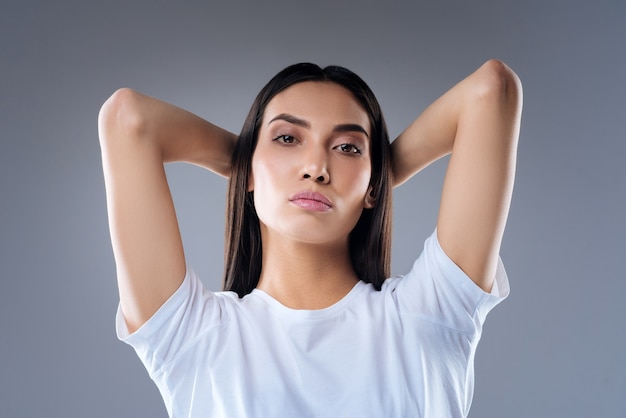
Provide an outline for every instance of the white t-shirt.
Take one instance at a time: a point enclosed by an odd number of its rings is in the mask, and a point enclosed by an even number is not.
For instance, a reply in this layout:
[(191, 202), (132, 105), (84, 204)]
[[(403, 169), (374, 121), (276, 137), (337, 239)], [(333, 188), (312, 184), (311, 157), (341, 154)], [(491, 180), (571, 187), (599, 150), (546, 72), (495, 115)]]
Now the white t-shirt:
[(475, 351), (486, 314), (508, 294), (508, 280), (500, 260), (494, 287), (490, 294), (483, 292), (445, 254), (438, 243), (435, 232), (425, 243), (424, 250), (407, 275), (386, 280), (380, 292), (361, 281), (339, 302), (322, 310), (297, 310), (289, 309), (258, 288), (240, 300), (234, 292), (209, 292), (190, 269), (181, 286), (139, 330), (129, 335), (119, 308), (116, 323), (119, 338), (133, 346), (159, 389), (170, 417), (438, 417), (464, 417), (468, 413), (473, 391), (473, 364)]

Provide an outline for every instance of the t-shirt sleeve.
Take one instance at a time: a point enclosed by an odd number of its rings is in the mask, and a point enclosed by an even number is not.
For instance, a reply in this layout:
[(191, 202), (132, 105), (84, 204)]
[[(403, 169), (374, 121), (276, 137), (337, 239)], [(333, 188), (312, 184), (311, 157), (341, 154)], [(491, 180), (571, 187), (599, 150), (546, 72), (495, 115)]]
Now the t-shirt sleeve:
[(175, 292), (159, 309), (152, 317), (133, 333), (129, 334), (120, 305), (116, 315), (116, 329), (118, 338), (133, 347), (141, 360), (152, 377), (163, 367), (176, 359), (177, 355), (183, 352), (201, 336), (221, 324), (223, 310), (219, 299), (211, 292), (207, 290), (192, 270), (188, 269), (181, 285)]
[(413, 265), (409, 273), (391, 283), (393, 293), (400, 312), (418, 315), (424, 319), (464, 332), (470, 333), (479, 332), (488, 312), (509, 295), (508, 278), (501, 259), (498, 259), (497, 272), (491, 292), (487, 293), (478, 286), (448, 257), (439, 244), (436, 229), (431, 236), (425, 241), (423, 251)]

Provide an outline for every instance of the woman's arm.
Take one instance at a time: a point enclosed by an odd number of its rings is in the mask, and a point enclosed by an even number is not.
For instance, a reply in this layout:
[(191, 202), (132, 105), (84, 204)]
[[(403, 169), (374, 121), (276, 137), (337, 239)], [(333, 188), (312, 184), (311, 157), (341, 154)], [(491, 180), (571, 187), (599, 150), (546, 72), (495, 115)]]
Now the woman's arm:
[(401, 184), (433, 161), (452, 152), (445, 178), (437, 226), (439, 242), (446, 253), (476, 284), (486, 291), (490, 291), (495, 275), (500, 247), (510, 203), (514, 180), (515, 162), (522, 106), (522, 90), (520, 81), (514, 72), (500, 61), (490, 60), (435, 101), (392, 143), (393, 167), (396, 185)]
[(236, 136), (186, 111), (128, 89), (120, 89), (105, 102), (100, 111), (98, 123), (103, 162), (110, 230), (116, 264), (121, 306), (130, 332), (134, 331), (153, 315), (181, 284), (186, 270), (183, 248), (173, 203), (166, 178), (163, 163), (173, 161), (184, 161), (205, 167), (223, 176), (229, 176), (230, 159)]

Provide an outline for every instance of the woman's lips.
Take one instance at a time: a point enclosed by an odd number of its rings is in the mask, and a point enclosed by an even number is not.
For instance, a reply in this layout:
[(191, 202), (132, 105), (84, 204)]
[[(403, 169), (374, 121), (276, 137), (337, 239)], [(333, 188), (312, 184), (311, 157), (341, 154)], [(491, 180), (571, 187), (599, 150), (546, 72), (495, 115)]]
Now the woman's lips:
[(330, 200), (323, 195), (317, 192), (305, 191), (306, 192), (295, 193), (289, 200), (290, 202), (299, 207), (308, 210), (315, 211), (319, 211), (323, 212), (332, 209), (332, 204)]

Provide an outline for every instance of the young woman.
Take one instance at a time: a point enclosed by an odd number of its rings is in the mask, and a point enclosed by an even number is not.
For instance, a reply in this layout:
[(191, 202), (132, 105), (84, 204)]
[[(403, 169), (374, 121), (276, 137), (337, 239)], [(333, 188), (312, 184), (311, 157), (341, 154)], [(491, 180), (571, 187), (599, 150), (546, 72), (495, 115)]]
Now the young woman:
[[(473, 358), (487, 312), (508, 294), (508, 281), (498, 256), (512, 192), (522, 96), (519, 78), (501, 61), (490, 60), (431, 104), (390, 146), (380, 107), (370, 89), (358, 76), (343, 68), (298, 64), (281, 71), (258, 94), (239, 137), (181, 109), (125, 88), (115, 92), (101, 108), (99, 124), (111, 232), (121, 300), (117, 323), (119, 337), (133, 346), (158, 386), (171, 417), (461, 417), (467, 415), (473, 393)], [(187, 265), (163, 163), (184, 160), (229, 178), (224, 292), (209, 292)], [(404, 276), (389, 278), (391, 186), (399, 185), (433, 161), (451, 152), (437, 225), (411, 270)]]

